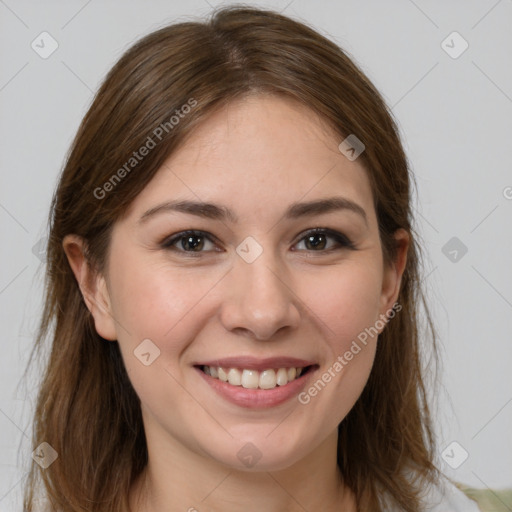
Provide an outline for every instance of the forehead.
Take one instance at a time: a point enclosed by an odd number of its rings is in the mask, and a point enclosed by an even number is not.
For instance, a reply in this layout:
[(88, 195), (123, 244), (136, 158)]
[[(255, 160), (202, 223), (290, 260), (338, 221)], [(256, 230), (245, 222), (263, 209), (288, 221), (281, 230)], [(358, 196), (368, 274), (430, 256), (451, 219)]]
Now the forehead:
[(221, 202), (229, 205), (242, 218), (252, 221), (257, 213), (261, 219), (284, 209), (288, 204), (302, 200), (312, 200), (328, 196), (341, 195), (359, 203), (367, 210), (373, 208), (371, 189), (365, 168), (356, 160), (351, 162), (337, 149), (341, 140), (315, 112), (294, 100), (273, 95), (252, 95), (234, 101), (209, 115), (189, 136), (185, 142), (170, 156), (152, 180), (135, 200), (131, 210), (135, 215), (158, 202), (174, 198)]

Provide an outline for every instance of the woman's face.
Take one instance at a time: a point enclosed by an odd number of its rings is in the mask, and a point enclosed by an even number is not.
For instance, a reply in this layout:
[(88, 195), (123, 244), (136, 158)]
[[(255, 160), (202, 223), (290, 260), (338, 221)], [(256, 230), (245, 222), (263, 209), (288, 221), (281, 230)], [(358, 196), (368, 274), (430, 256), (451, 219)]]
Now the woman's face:
[[(107, 339), (117, 339), (131, 381), (141, 401), (148, 445), (175, 456), (184, 452), (242, 469), (269, 470), (283, 469), (303, 458), (333, 434), (363, 390), (373, 363), (376, 346), (375, 330), (382, 331), (383, 317), (395, 302), (405, 259), (401, 257), (396, 265), (385, 266), (369, 180), (359, 160), (350, 161), (337, 149), (341, 141), (325, 128), (312, 111), (290, 100), (269, 96), (253, 96), (234, 102), (206, 119), (168, 160), (132, 204), (126, 216), (114, 226), (105, 281), (100, 275), (95, 297), (111, 314), (93, 309), (97, 331)], [(305, 368), (297, 379), (297, 367)]]

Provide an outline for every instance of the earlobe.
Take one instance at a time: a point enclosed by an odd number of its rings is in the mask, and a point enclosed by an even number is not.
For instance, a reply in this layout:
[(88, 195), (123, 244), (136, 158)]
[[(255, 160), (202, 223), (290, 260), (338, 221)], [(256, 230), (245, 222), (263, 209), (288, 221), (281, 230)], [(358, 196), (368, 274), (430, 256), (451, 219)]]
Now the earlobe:
[(402, 278), (406, 265), (407, 259), (407, 255), (410, 243), (410, 235), (405, 229), (400, 229), (395, 232), (394, 237), (396, 241), (396, 251), (394, 261), (387, 265), (384, 269), (383, 283), (381, 299), (381, 314), (385, 314), (392, 309), (399, 295)]
[(117, 340), (114, 319), (112, 315), (110, 298), (104, 277), (93, 269), (87, 259), (85, 253), (86, 243), (84, 239), (76, 235), (67, 235), (64, 239), (62, 245), (71, 268), (77, 281), (85, 303), (92, 315), (95, 323), (95, 328), (99, 335), (105, 339), (113, 341)]

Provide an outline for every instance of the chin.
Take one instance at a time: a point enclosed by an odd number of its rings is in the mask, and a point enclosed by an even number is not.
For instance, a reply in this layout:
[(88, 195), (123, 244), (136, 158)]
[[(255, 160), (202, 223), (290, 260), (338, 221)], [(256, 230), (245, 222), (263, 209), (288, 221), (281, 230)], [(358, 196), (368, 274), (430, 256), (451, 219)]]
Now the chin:
[(300, 444), (292, 443), (285, 445), (279, 439), (269, 440), (266, 432), (262, 437), (254, 436), (245, 436), (243, 441), (239, 440), (234, 440), (221, 451), (216, 450), (213, 454), (209, 449), (211, 457), (218, 462), (230, 469), (234, 469), (238, 471), (256, 472), (277, 471), (284, 470), (292, 466), (307, 455), (304, 450), (305, 443)]

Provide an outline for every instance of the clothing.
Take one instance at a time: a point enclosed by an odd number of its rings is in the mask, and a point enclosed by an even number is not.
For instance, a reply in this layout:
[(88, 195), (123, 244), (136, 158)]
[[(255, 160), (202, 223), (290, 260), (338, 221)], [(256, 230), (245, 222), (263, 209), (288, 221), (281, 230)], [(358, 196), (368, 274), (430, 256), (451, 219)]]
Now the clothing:
[(471, 499), (462, 491), (445, 478), (438, 487), (430, 488), (427, 493), (425, 501), (427, 505), (424, 512), (486, 512), (478, 506), (476, 502)]
[[(445, 477), (442, 477), (437, 486), (422, 487), (421, 499), (423, 504), (422, 512), (498, 512), (493, 509), (480, 508), (476, 501), (467, 496), (464, 492)], [(382, 499), (382, 510), (386, 512), (403, 512), (403, 509), (391, 504), (389, 497)]]
[(456, 484), (466, 495), (475, 500), (476, 500), (482, 512), (510, 512), (512, 509), (512, 489), (501, 490), (489, 489), (477, 489), (468, 487), (461, 484)]

